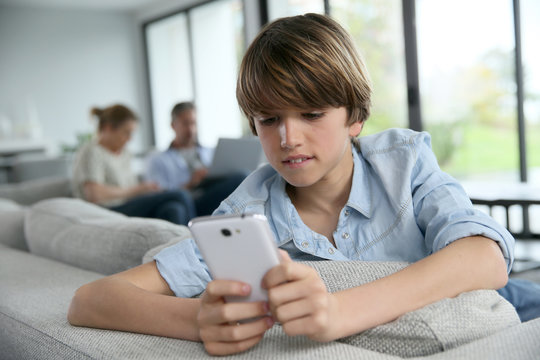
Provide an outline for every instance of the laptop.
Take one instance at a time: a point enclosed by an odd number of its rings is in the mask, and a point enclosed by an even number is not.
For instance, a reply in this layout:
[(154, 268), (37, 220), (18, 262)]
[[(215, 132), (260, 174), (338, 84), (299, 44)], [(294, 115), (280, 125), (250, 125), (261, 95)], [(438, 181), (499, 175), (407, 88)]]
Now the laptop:
[(258, 138), (254, 137), (247, 137), (245, 138), (219, 138), (218, 143), (215, 149), (213, 159), (208, 172), (208, 177), (217, 177), (236, 172), (243, 172), (248, 173), (256, 169), (267, 161)]

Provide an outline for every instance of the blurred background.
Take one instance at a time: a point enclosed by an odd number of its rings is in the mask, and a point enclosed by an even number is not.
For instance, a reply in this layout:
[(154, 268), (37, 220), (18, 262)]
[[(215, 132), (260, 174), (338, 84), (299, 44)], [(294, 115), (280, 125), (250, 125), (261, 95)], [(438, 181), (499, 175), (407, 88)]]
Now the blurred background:
[[(429, 131), (441, 168), (461, 181), (476, 205), (482, 207), (507, 226), (519, 239), (540, 239), (540, 196), (540, 49), (534, 39), (540, 34), (540, 2), (535, 0), (76, 0), (0, 0), (0, 183), (17, 182), (48, 176), (69, 176), (73, 152), (95, 132), (96, 125), (89, 117), (90, 107), (122, 103), (135, 110), (139, 117), (139, 127), (129, 146), (139, 164), (150, 151), (167, 149), (173, 135), (170, 126), (170, 111), (174, 103), (193, 100), (198, 106), (199, 140), (205, 146), (215, 146), (219, 137), (240, 137), (250, 135), (246, 120), (242, 118), (235, 97), (235, 84), (239, 63), (246, 48), (264, 24), (279, 17), (313, 12), (330, 14), (349, 31), (366, 61), (374, 85), (373, 112), (364, 129), (364, 135), (395, 127)], [(521, 248), (519, 256), (526, 259), (531, 253), (531, 248)], [(536, 258), (540, 260), (540, 246), (536, 246)]]

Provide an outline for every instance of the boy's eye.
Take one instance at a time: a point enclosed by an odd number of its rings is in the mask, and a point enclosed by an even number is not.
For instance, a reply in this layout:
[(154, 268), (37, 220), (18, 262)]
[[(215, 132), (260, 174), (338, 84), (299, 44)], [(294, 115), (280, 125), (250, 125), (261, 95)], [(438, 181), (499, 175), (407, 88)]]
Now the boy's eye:
[(269, 118), (265, 118), (259, 119), (259, 122), (264, 126), (269, 126), (274, 124), (278, 119), (277, 117), (267, 117)]
[(315, 120), (320, 118), (325, 115), (321, 112), (312, 112), (310, 113), (303, 113), (302, 116), (304, 119), (311, 120)]

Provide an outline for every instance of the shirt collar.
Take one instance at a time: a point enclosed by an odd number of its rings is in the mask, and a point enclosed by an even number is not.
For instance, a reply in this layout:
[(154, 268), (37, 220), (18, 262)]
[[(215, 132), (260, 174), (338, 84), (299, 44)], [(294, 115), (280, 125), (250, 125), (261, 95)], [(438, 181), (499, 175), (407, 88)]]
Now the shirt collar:
[(357, 152), (353, 145), (352, 149), (354, 166), (352, 184), (348, 201), (346, 205), (359, 212), (367, 218), (371, 218), (372, 202), (372, 195), (369, 176), (368, 175), (369, 170), (366, 160)]
[(292, 226), (290, 219), (290, 211), (289, 207), (290, 201), (286, 192), (286, 181), (280, 176), (276, 176), (270, 188), (270, 207), (271, 217), (274, 228), (274, 233), (278, 235), (278, 247), (294, 239), (293, 230), (294, 226)]

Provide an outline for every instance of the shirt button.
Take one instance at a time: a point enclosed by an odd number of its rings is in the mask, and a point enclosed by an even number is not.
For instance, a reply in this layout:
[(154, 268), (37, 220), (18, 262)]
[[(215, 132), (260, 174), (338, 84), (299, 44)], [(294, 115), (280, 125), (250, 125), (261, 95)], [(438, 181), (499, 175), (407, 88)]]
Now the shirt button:
[(305, 241), (301, 243), (302, 247), (307, 248), (309, 245), (310, 244), (306, 241)]
[(350, 215), (350, 211), (348, 209), (346, 210), (345, 210), (344, 214), (345, 216), (349, 216)]
[(329, 248), (328, 251), (330, 254), (334, 254), (335, 250), (333, 248)]
[(348, 239), (350, 237), (349, 233), (346, 232), (342, 234), (342, 238), (344, 239)]

